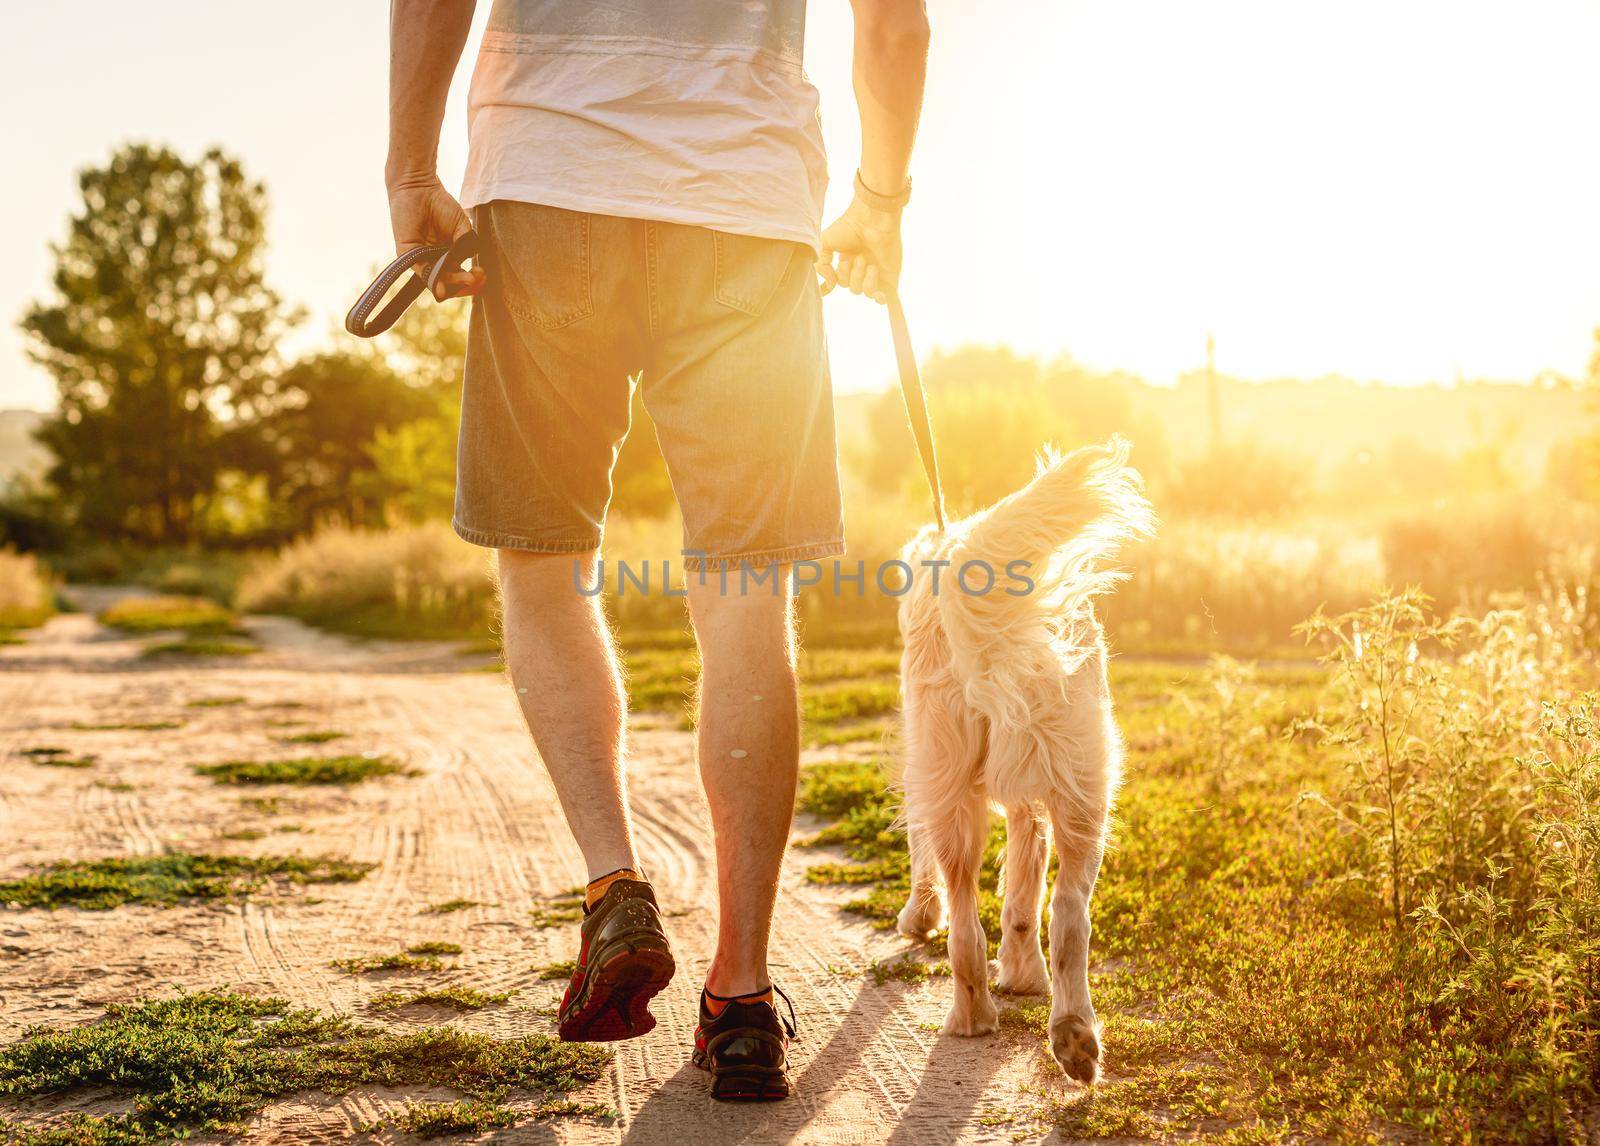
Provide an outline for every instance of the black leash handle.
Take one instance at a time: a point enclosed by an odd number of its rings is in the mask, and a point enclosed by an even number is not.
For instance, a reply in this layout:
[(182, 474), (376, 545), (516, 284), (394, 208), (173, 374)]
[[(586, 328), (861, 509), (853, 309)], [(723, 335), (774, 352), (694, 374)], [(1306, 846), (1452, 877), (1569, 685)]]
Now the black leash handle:
[[(424, 290), (431, 291), (440, 274), (461, 270), (469, 259), (476, 259), (478, 252), (478, 241), (475, 231), (468, 230), (449, 244), (414, 248), (399, 256), (385, 268), (362, 294), (346, 315), (344, 328), (357, 337), (370, 338), (389, 330)], [(375, 318), (371, 312), (407, 271), (416, 271)], [(426, 274), (415, 270), (421, 264), (428, 264)]]
[(901, 301), (896, 291), (888, 295), (887, 305), (902, 395), (927, 481), (933, 498), (936, 523), (941, 533), (946, 527), (945, 509), (932, 426), (915, 353)]

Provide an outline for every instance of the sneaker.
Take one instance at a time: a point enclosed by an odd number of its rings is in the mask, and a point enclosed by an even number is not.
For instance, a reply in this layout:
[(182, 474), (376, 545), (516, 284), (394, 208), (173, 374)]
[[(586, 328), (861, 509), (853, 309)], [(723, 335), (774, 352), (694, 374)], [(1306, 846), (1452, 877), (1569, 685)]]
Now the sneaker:
[[(790, 1018), (782, 1020), (769, 993), (765, 997), (747, 996), (725, 1000), (703, 991), (692, 1063), (711, 1074), (711, 1097), (725, 1101), (775, 1101), (789, 1098), (793, 1092), (786, 1070), (786, 1043), (797, 1035), (793, 1002), (776, 986), (772, 990), (786, 1002)], [(713, 1014), (709, 1002), (713, 998), (723, 1006), (720, 1014)]]
[(649, 1001), (671, 981), (675, 966), (652, 889), (643, 881), (621, 879), (614, 881), (600, 901), (586, 911), (581, 927), (582, 942), (576, 968), (558, 1009), (558, 1035), (562, 1040), (599, 1042), (619, 1040), (643, 1035), (655, 1027), (656, 1020), (649, 1010)]

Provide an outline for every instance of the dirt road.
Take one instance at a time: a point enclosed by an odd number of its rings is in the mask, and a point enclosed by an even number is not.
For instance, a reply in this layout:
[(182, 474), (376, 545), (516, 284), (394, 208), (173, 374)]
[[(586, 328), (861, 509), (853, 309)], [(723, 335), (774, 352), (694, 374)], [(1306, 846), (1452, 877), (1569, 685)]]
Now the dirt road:
[[(507, 1004), (461, 1017), (437, 1009), (389, 1020), (402, 1027), (451, 1022), (502, 1036), (546, 1029), (563, 984), (539, 979), (540, 969), (576, 954), (575, 924), (538, 928), (529, 913), (582, 882), (583, 868), (523, 729), (510, 686), (500, 674), (475, 671), (445, 645), (352, 643), (270, 617), (250, 621), (264, 650), (253, 657), (175, 662), (139, 657), (145, 641), (109, 632), (84, 613), (61, 616), (0, 654), (0, 879), (52, 860), (157, 853), (169, 848), (241, 854), (332, 854), (379, 865), (363, 882), (312, 888), (312, 894), (159, 909), (0, 911), (0, 1039), (35, 1023), (67, 1026), (96, 1018), (105, 1002), (221, 985), (370, 1019), (363, 1003), (380, 990), (416, 984), (418, 976), (348, 975), (329, 967), (334, 958), (385, 954), (428, 939), (462, 944), (456, 970), (430, 979), (516, 993)], [(712, 854), (689, 734), (656, 721), (635, 726), (630, 773), (638, 835), (679, 955), (679, 975), (654, 1007), (662, 1022), (650, 1036), (618, 1045), (608, 1078), (574, 1097), (612, 1107), (616, 1118), (524, 1122), (494, 1140), (697, 1144), (711, 1142), (925, 1143), (1007, 1141), (1044, 1134), (1032, 1116), (1040, 1089), (1066, 1086), (1029, 1041), (1005, 1036), (969, 1041), (938, 1035), (950, 983), (875, 985), (867, 969), (905, 944), (837, 910), (849, 892), (807, 884), (805, 865), (839, 857), (813, 849), (792, 850), (775, 930), (775, 976), (796, 1000), (803, 1035), (792, 1051), (798, 1098), (768, 1107), (723, 1107), (708, 1100), (704, 1076), (688, 1065), (695, 1001), (715, 931)], [(239, 758), (270, 759), (337, 751), (388, 753), (417, 771), (344, 788), (233, 788), (196, 775), (193, 764)], [(310, 1095), (272, 1107), (252, 1127), (253, 1140), (334, 1141), (414, 1100), (452, 1098), (448, 1091), (365, 1091), (336, 1099)], [(93, 767), (43, 768), (20, 753), (43, 744), (95, 755)], [(345, 734), (324, 748), (288, 747), (277, 738), (321, 729)], [(174, 729), (87, 730), (79, 725), (178, 722)], [(422, 908), (455, 898), (491, 905), (432, 915)], [(275, 810), (247, 799), (278, 796)]]

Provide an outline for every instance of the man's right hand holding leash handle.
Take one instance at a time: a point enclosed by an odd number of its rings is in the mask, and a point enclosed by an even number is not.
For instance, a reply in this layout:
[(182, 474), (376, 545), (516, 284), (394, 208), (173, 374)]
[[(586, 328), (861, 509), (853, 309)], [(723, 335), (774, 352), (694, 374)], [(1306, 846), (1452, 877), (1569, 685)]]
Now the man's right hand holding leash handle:
[(901, 213), (910, 196), (909, 163), (922, 103), (930, 29), (922, 0), (853, 0), (855, 31), (853, 76), (861, 123), (862, 155), (851, 206), (822, 232), (822, 253), (817, 264), (824, 295), (838, 285), (884, 304), (897, 289), (902, 262)]

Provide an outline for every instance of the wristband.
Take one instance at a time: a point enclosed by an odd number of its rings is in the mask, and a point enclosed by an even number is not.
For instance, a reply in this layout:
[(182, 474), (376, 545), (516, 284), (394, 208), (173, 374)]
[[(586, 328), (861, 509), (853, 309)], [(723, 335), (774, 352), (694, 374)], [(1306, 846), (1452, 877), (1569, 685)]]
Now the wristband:
[(882, 195), (866, 185), (858, 169), (855, 178), (854, 188), (856, 198), (873, 210), (889, 212), (898, 212), (906, 206), (911, 196), (912, 185), (909, 176), (902, 191), (894, 195)]

